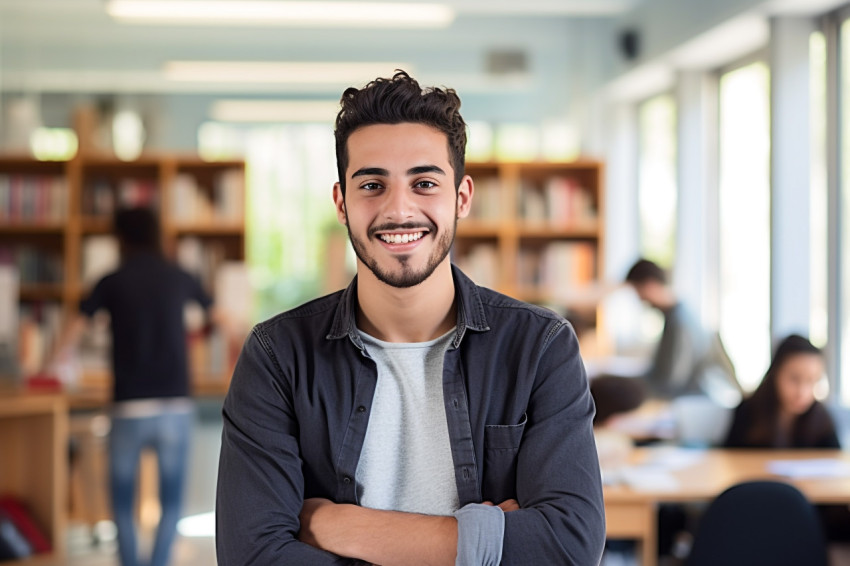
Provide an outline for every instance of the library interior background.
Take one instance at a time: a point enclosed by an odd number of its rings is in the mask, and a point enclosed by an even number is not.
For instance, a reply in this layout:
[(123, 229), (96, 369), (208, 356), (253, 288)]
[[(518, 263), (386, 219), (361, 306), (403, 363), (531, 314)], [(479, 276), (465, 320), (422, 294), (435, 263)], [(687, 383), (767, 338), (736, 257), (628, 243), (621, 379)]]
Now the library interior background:
[[(315, 1), (296, 17), (269, 1), (222, 15), (200, 0), (157, 11), (169, 2), (109, 0), (3, 0), (0, 11), (0, 392), (0, 496), (11, 493), (30, 507), (60, 564), (116, 564), (114, 527), (110, 521), (105, 460), (110, 376), (108, 318), (96, 316), (71, 363), (46, 376), (43, 367), (64, 325), (97, 280), (117, 266), (120, 253), (109, 222), (117, 206), (150, 206), (159, 212), (164, 252), (196, 276), (244, 337), (258, 321), (348, 285), (356, 265), (346, 232), (337, 221), (330, 192), (337, 177), (332, 128), (342, 91), (403, 68), (421, 83), (457, 89), (468, 128), (467, 171), (476, 182), (472, 214), (459, 224), (451, 259), (479, 284), (562, 313), (576, 328), (589, 376), (610, 373), (640, 375), (662, 332), (663, 319), (622, 282), (631, 264), (644, 256), (668, 271), (674, 292), (724, 344), (745, 394), (760, 384), (778, 339), (797, 332), (825, 351), (826, 370), (817, 392), (834, 417), (844, 446), (850, 446), (850, 6), (836, 0), (536, 0), (447, 0), (441, 4), (388, 2), (375, 12), (367, 4), (346, 0), (329, 11)], [(188, 342), (197, 412), (188, 490), (174, 563), (213, 564), (212, 514), (221, 426), (219, 414), (239, 347), (217, 330), (207, 335), (192, 330)], [(155, 461), (143, 458), (138, 520), (149, 527), (157, 522)], [(197, 329), (198, 312), (186, 311), (187, 326)]]

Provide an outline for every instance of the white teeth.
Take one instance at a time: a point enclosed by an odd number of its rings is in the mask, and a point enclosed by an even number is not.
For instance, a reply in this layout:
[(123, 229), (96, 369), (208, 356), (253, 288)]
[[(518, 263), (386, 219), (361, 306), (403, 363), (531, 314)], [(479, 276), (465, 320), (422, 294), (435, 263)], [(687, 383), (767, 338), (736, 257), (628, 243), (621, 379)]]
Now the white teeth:
[(417, 233), (403, 234), (381, 234), (379, 237), (387, 243), (396, 244), (406, 243), (415, 241), (419, 239), (423, 236), (423, 232), (415, 232)]

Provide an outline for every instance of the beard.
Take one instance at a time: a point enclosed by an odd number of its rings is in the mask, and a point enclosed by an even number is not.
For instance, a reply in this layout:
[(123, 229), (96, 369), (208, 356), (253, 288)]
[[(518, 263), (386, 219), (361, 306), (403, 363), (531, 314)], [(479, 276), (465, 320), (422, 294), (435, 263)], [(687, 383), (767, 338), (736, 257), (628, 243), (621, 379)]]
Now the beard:
[[(448, 255), (453, 244), (457, 226), (457, 218), (455, 218), (452, 229), (436, 236), (436, 245), (423, 268), (418, 270), (409, 265), (410, 255), (402, 254), (390, 259), (398, 262), (398, 270), (383, 269), (374, 257), (369, 254), (366, 242), (353, 235), (349, 224), (346, 218), (346, 226), (351, 243), (357, 257), (375, 276), (378, 280), (390, 286), (398, 288), (407, 288), (415, 286), (427, 280)], [(386, 224), (370, 228), (367, 233), (368, 240), (377, 239), (377, 231), (428, 229), (427, 234), (422, 237), (431, 237), (437, 234), (437, 227), (431, 222), (423, 224), (414, 224), (410, 223), (390, 225)]]

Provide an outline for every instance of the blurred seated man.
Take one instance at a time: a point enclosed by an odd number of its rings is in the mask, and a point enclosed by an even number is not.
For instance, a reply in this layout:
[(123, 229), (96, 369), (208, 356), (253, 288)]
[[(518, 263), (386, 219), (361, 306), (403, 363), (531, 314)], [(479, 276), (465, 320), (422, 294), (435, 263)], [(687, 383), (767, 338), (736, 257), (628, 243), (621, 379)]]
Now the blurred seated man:
[(734, 368), (717, 333), (704, 328), (696, 318), (675, 295), (668, 284), (665, 273), (657, 264), (645, 259), (641, 259), (631, 267), (626, 277), (626, 283), (632, 286), (641, 300), (660, 311), (664, 317), (664, 328), (645, 379), (652, 397), (664, 399), (670, 399), (689, 394), (705, 394), (721, 405), (733, 408), (741, 399), (741, 388), (736, 378)]

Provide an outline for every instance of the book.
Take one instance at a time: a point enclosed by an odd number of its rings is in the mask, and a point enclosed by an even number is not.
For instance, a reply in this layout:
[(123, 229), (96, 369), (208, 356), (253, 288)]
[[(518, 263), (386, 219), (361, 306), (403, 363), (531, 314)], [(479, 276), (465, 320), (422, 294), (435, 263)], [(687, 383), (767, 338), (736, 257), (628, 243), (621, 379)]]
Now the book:
[(111, 235), (90, 235), (84, 239), (82, 247), (82, 268), (81, 279), (84, 286), (91, 287), (103, 276), (116, 270), (120, 263), (120, 248), (117, 238)]
[(33, 551), (31, 547), (25, 538), (10, 519), (0, 512), (0, 560), (12, 560), (26, 558), (32, 555)]
[(27, 507), (22, 501), (15, 497), (6, 495), (0, 498), (0, 510), (14, 525), (23, 537), (30, 547), (33, 553), (43, 553), (52, 551), (52, 545), (43, 531), (37, 523)]

